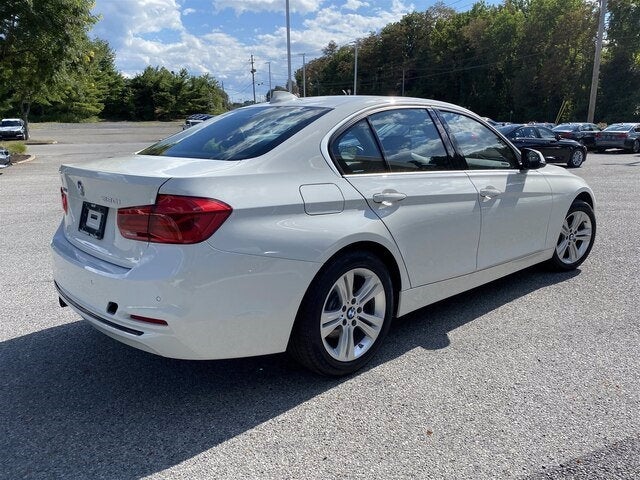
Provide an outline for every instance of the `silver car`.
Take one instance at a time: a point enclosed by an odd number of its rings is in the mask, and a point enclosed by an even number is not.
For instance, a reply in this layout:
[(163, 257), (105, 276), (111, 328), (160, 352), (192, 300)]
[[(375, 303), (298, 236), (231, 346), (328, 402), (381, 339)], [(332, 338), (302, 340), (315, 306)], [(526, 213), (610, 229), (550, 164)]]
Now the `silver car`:
[(610, 148), (623, 149), (631, 153), (640, 153), (640, 123), (616, 123), (609, 126), (597, 134), (596, 139), (596, 150), (601, 153)]
[(2, 168), (11, 165), (11, 157), (10, 153), (7, 149), (1, 148), (0, 149), (0, 168)]
[(126, 344), (167, 357), (190, 359), (215, 359), (287, 352), (309, 368), (324, 375), (345, 375), (363, 366), (379, 348), (394, 318), (543, 261), (558, 271), (575, 269), (588, 257), (596, 234), (595, 198), (584, 180), (559, 167), (546, 165), (539, 151), (524, 149), (522, 153), (500, 134), (470, 111), (442, 102), (408, 98), (353, 96), (301, 98), (279, 91), (270, 102), (235, 110), (158, 142), (133, 156), (61, 166), (63, 220), (53, 239), (54, 277), (61, 305), (68, 305), (97, 329)]

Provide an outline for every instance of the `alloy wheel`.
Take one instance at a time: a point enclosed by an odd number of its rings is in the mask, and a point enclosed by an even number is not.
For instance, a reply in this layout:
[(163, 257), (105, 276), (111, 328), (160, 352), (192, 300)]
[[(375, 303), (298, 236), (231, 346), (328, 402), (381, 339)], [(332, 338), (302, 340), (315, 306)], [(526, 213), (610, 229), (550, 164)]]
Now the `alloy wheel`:
[(348, 271), (338, 278), (330, 290), (325, 300), (321, 318), (320, 330), (323, 345), (327, 353), (336, 360), (343, 362), (350, 362), (360, 357), (368, 351), (375, 342), (382, 330), (385, 319), (386, 305), (387, 301), (384, 286), (380, 278), (371, 270), (364, 268), (356, 268)]
[(592, 234), (592, 225), (591, 220), (587, 214), (579, 210), (570, 213), (564, 221), (556, 248), (556, 253), (559, 260), (567, 265), (575, 263), (581, 259), (588, 250), (591, 242)]

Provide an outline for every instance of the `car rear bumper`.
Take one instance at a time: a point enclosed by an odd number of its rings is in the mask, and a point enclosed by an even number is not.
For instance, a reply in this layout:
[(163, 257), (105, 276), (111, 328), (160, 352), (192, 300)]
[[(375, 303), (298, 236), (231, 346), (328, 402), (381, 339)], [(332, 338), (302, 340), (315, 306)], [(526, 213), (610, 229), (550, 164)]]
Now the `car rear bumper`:
[(596, 143), (596, 147), (605, 149), (607, 148), (611, 148), (626, 149), (631, 148), (632, 144), (633, 144), (633, 140), (630, 142), (626, 140), (620, 139), (622, 140), (598, 140)]
[[(213, 359), (243, 357), (281, 352), (285, 350), (296, 313), (306, 288), (320, 266), (314, 263), (259, 256), (234, 254), (217, 250), (206, 243), (185, 246), (152, 244), (136, 267), (126, 268), (109, 263), (87, 254), (68, 242), (60, 227), (51, 244), (53, 257), (55, 286), (61, 299), (98, 330), (115, 339), (136, 348), (166, 357), (186, 359)], [(166, 326), (133, 319), (131, 315), (166, 321)]]

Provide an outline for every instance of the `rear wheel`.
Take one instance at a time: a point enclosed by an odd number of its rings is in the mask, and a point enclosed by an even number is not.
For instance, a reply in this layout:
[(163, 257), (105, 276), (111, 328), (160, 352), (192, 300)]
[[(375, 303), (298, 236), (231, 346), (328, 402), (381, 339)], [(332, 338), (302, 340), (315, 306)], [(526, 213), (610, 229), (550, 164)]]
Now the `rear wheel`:
[(585, 153), (582, 149), (576, 148), (571, 153), (570, 158), (567, 164), (569, 168), (576, 168), (580, 167), (583, 162), (585, 157)]
[(632, 153), (640, 153), (640, 140), (638, 139), (636, 139), (633, 144), (632, 147)]
[(304, 298), (297, 317), (289, 344), (288, 351), (296, 360), (308, 368), (323, 375), (338, 376), (353, 373), (368, 362), (378, 349), (390, 326), (394, 301), (392, 283), (386, 267), (380, 259), (366, 252), (350, 252), (326, 265), (313, 282)]
[(556, 270), (565, 271), (572, 270), (576, 268), (586, 259), (590, 252), (595, 239), (596, 227), (596, 220), (593, 210), (590, 205), (585, 202), (577, 200), (571, 206), (565, 217), (553, 256), (550, 261), (550, 265)]

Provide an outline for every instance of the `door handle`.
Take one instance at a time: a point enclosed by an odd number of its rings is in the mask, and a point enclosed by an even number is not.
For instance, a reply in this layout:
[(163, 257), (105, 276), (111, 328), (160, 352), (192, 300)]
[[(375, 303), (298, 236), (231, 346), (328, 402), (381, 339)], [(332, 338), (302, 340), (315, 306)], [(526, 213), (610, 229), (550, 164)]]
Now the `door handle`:
[(490, 200), (495, 197), (499, 196), (502, 192), (494, 187), (493, 186), (489, 186), (484, 188), (479, 191), (480, 196), (481, 196), (487, 200)]
[(389, 206), (396, 202), (401, 201), (407, 197), (407, 195), (403, 193), (398, 192), (394, 190), (385, 190), (384, 192), (378, 193), (373, 194), (373, 201), (377, 203), (381, 203), (386, 206)]

